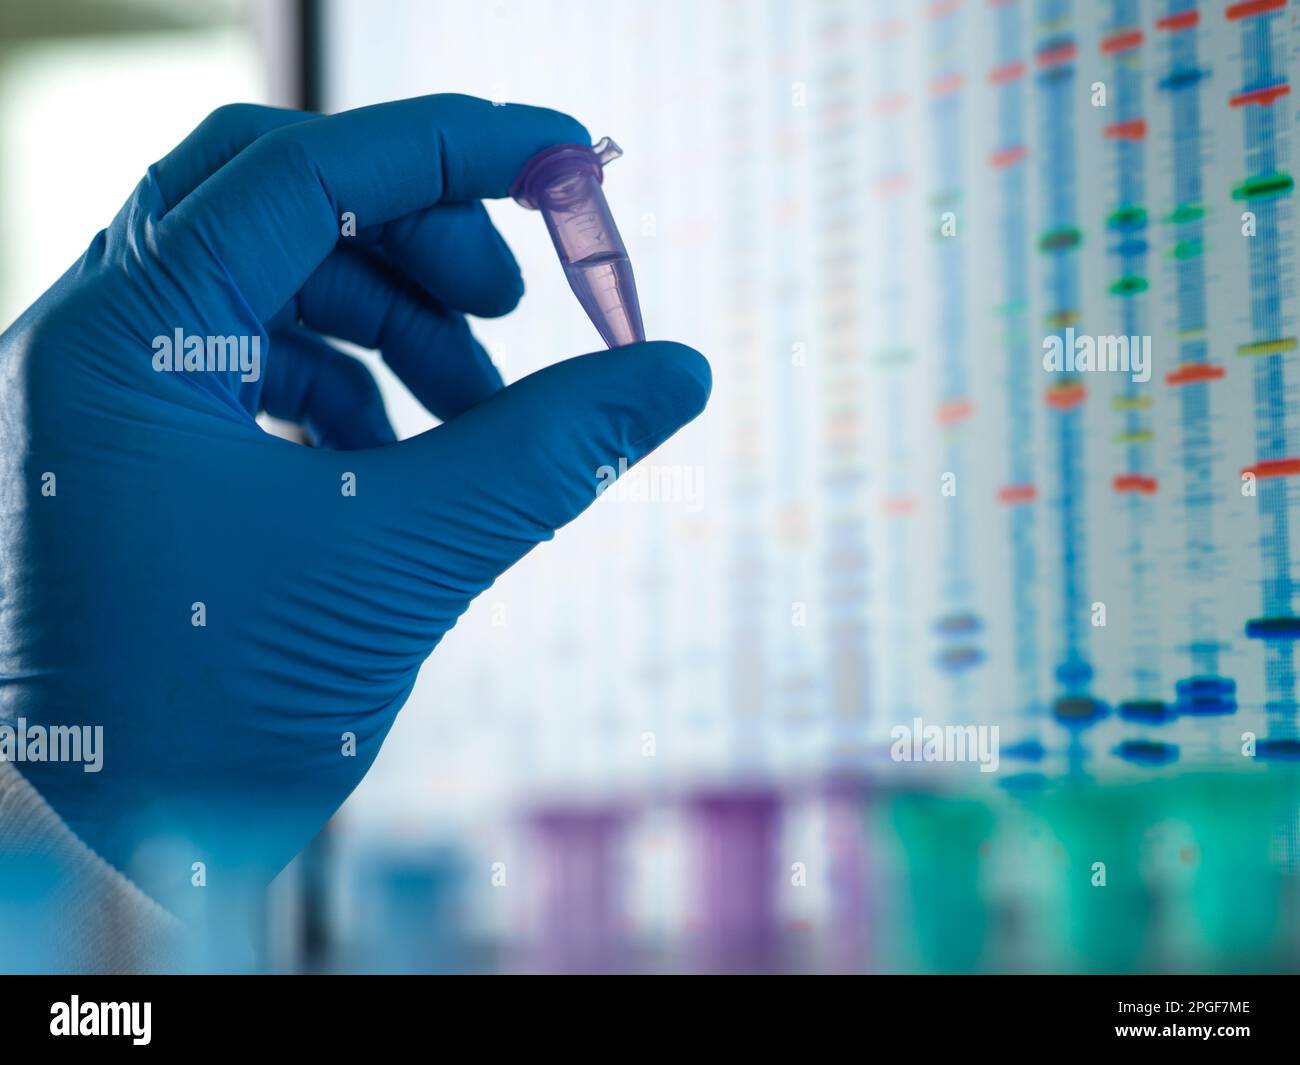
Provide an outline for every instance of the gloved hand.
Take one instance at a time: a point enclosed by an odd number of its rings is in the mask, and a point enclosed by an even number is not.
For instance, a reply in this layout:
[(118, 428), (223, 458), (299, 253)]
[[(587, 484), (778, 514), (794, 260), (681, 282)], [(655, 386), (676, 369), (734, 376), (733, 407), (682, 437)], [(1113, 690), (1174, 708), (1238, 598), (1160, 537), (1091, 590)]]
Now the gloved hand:
[[(590, 142), (577, 121), (552, 111), (442, 94), (324, 117), (244, 105), (219, 109), (153, 168), (79, 262), (0, 338), (0, 718), (42, 725), (104, 725), (103, 770), (30, 762), (17, 766), (89, 846), (181, 916), (203, 903), (192, 863), (203, 862), (207, 893), (266, 883), (320, 828), (365, 775), (427, 656), (476, 595), (595, 499), (598, 467), (639, 460), (704, 408), (710, 371), (698, 352), (672, 343), (646, 343), (561, 361), (506, 388), (463, 317), (509, 312), (523, 293), (518, 267), (478, 201), (503, 195), (526, 159), (554, 142)], [(375, 348), (442, 426), (396, 443), (373, 378), (323, 334)], [(157, 369), (179, 329), (182, 338), (245, 337), (245, 363), (227, 371)], [(319, 447), (304, 447), (266, 434), (254, 421), (259, 409), (304, 424)], [(347, 211), (356, 215), (357, 236), (342, 236)]]

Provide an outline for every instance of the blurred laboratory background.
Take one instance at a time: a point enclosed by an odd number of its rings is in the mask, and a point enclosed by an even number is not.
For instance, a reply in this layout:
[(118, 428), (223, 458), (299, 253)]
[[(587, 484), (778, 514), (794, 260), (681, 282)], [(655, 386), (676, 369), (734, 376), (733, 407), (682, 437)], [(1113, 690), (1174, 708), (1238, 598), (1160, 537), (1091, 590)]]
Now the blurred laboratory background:
[[(7, 323), (75, 259), (145, 170), (218, 104), (244, 99), (334, 111), (421, 93), (456, 92), (563, 109), (623, 147), (604, 184), (635, 267), (648, 336), (686, 342), (710, 356), (716, 382), (709, 410), (478, 600), (431, 658), (367, 780), (268, 893), (260, 952), (267, 971), (682, 971), (913, 972), (1289, 970), (1300, 964), (1297, 679), (1300, 440), (1293, 188), (1300, 22), (1294, 0), (273, 0), (7, 0), (0, 21), (0, 304)], [(527, 294), (512, 316), (475, 325), (508, 380), (602, 345), (569, 290), (540, 218), (507, 200), (489, 206), (524, 270)], [(1044, 367), (1044, 350), (1084, 338), (1146, 355), (1124, 373)], [(374, 355), (360, 353), (376, 373), (401, 436), (435, 424)], [(927, 726), (969, 739), (965, 758), (922, 744)]]

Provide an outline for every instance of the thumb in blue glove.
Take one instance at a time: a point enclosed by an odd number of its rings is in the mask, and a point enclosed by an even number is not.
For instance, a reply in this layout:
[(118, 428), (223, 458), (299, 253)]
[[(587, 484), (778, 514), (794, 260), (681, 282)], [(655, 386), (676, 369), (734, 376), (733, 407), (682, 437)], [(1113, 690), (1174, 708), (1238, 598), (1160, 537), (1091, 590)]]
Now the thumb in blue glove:
[[(435, 95), (325, 117), (247, 106), (221, 108), (154, 168), (82, 259), (0, 339), (0, 560), (0, 718), (36, 726), (103, 725), (103, 770), (87, 774), (79, 763), (29, 762), (18, 767), (89, 846), (182, 917), (261, 888), (319, 829), (365, 775), (427, 656), (472, 600), (503, 571), (594, 501), (600, 467), (636, 462), (704, 408), (711, 382), (706, 361), (683, 345), (653, 342), (568, 359), (506, 387), (464, 318), (508, 312), (523, 292), (517, 266), (479, 201), (504, 195), (523, 162), (546, 145), (590, 139), (578, 122), (552, 111)], [(324, 336), (374, 347), (442, 426), (396, 443), (372, 377)], [(262, 369), (156, 369), (162, 338), (244, 338), (244, 352), (261, 352)], [(260, 409), (304, 423), (319, 446), (307, 449), (264, 433), (254, 419)], [(339, 237), (345, 211), (361, 224), (355, 239)]]

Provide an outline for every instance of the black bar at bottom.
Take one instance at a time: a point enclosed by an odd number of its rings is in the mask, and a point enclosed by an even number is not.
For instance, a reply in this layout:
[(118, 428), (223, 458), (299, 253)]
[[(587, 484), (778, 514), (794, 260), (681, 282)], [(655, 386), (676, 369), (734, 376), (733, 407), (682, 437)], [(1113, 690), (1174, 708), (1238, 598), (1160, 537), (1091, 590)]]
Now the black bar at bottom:
[(700, 987), (719, 978), (695, 977), (690, 985), (661, 978), (589, 979), (410, 977), (133, 977), (17, 976), (0, 978), (5, 1051), (72, 1043), (92, 1052), (110, 1041), (128, 1047), (216, 1051), (245, 1049), (339, 1052), (416, 1044), (448, 1047), (463, 1038), (554, 1049), (558, 1040), (575, 1047), (619, 1046), (619, 1028), (645, 1050), (657, 1036), (678, 1049), (745, 1047), (783, 1037), (809, 1048), (847, 1038), (863, 1049), (892, 1045), (969, 1050), (1034, 1046), (1179, 1048), (1198, 1043), (1220, 1051), (1295, 1048), (1297, 982), (1294, 976), (983, 977), (879, 976), (828, 978), (730, 978), (730, 986)]

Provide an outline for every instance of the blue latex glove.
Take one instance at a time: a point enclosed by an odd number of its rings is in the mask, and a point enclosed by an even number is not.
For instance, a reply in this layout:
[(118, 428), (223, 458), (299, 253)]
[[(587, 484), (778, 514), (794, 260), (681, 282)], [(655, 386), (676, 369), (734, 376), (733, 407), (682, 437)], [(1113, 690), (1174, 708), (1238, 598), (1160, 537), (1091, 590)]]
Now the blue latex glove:
[[(263, 884), (307, 843), (365, 775), (429, 653), (470, 603), (508, 567), (594, 501), (599, 467), (642, 458), (705, 406), (710, 370), (698, 352), (672, 343), (647, 343), (561, 361), (506, 388), (463, 316), (505, 314), (523, 293), (518, 267), (478, 201), (503, 195), (526, 159), (554, 142), (590, 142), (579, 123), (556, 112), (444, 94), (323, 117), (244, 105), (220, 109), (149, 173), (87, 254), (0, 339), (0, 574), (0, 716), (42, 724), (103, 724), (104, 769), (89, 775), (77, 764), (27, 764), (19, 767), (83, 840), (182, 916), (214, 894)], [(257, 336), (264, 373), (155, 371), (155, 337)], [(375, 383), (364, 366), (326, 343), (324, 334), (376, 348), (418, 399), (445, 424), (412, 440), (395, 442)], [(254, 420), (260, 409), (305, 424), (320, 448), (303, 447), (263, 433)], [(194, 862), (206, 863), (206, 893), (192, 887)], [(357, 236), (340, 236), (345, 211), (356, 214)]]

